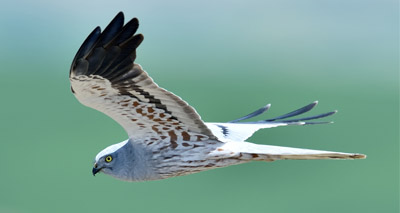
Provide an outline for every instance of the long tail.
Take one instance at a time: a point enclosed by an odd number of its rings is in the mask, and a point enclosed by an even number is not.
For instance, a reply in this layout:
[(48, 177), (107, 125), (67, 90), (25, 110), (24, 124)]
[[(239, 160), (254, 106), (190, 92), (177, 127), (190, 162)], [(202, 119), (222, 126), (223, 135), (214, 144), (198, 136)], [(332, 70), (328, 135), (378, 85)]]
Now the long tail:
[(255, 144), (247, 142), (228, 142), (214, 151), (210, 155), (213, 157), (222, 158), (237, 158), (246, 161), (256, 160), (257, 161), (265, 161), (284, 160), (288, 159), (295, 160), (327, 159), (363, 159), (367, 156), (363, 154), (353, 153), (348, 153), (327, 151), (306, 149), (285, 147), (279, 146), (263, 145)]

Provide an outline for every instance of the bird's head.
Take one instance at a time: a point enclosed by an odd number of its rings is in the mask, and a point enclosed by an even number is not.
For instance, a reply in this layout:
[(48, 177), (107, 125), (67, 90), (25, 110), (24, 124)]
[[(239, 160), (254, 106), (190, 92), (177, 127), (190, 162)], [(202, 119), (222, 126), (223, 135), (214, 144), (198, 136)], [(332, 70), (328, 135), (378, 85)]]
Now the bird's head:
[(129, 141), (123, 141), (123, 142), (109, 146), (100, 152), (96, 155), (95, 162), (92, 170), (92, 174), (95, 175), (99, 172), (103, 172), (104, 173), (118, 178), (120, 175), (121, 171), (123, 168), (124, 163), (122, 162), (124, 157), (122, 151), (124, 150), (120, 149)]
[[(107, 174), (111, 174), (118, 158), (115, 156), (118, 155), (114, 153), (104, 156), (100, 157), (94, 164), (92, 171), (93, 175), (95, 175), (100, 171)], [(114, 160), (115, 159), (117, 160)]]

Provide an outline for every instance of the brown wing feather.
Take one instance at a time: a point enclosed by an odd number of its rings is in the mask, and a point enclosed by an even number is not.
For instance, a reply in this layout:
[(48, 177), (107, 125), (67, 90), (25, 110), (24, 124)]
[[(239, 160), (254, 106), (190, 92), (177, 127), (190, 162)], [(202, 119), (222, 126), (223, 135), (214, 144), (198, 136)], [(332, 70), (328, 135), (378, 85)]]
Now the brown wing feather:
[(144, 38), (141, 34), (134, 35), (138, 27), (138, 21), (135, 17), (123, 27), (124, 17), (120, 12), (101, 34), (99, 26), (92, 32), (81, 46), (72, 64), (70, 73), (71, 89), (81, 103), (105, 113), (122, 125), (130, 137), (138, 138), (167, 137), (172, 141), (183, 140), (193, 140), (216, 139), (201, 119), (195, 110), (179, 97), (158, 86), (138, 64), (133, 64), (136, 57), (136, 49)]

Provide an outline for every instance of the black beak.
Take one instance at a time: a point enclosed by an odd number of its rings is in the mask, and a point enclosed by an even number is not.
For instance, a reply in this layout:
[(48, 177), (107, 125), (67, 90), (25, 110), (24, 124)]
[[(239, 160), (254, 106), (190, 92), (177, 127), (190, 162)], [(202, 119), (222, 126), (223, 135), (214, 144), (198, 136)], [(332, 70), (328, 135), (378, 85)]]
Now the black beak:
[(100, 168), (98, 168), (97, 164), (95, 164), (92, 170), (93, 177), (94, 176), (102, 169)]
[(94, 176), (102, 169), (94, 168), (93, 168), (92, 171), (93, 176)]

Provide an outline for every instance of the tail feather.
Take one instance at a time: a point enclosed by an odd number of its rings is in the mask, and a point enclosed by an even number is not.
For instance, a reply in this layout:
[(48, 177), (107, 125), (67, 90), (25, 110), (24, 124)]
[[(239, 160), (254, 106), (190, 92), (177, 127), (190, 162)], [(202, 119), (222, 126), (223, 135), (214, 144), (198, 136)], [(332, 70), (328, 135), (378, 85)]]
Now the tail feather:
[(247, 142), (238, 143), (234, 142), (230, 142), (226, 143), (215, 151), (210, 154), (212, 155), (219, 156), (223, 156), (226, 158), (238, 158), (245, 161), (253, 161), (251, 160), (260, 161), (289, 160), (301, 160), (324, 159), (363, 159), (367, 156), (363, 154), (353, 153), (348, 153), (327, 151), (306, 149), (285, 147), (280, 146), (264, 145), (255, 144)]

